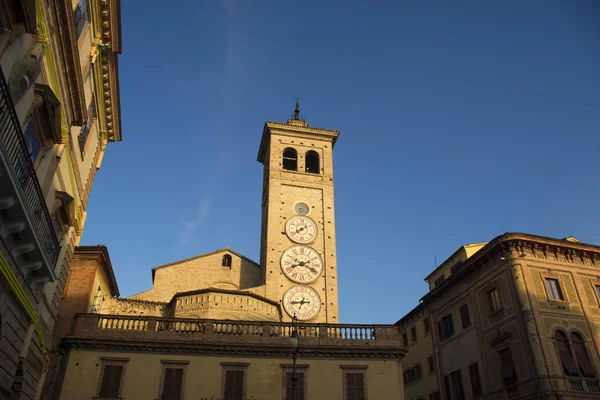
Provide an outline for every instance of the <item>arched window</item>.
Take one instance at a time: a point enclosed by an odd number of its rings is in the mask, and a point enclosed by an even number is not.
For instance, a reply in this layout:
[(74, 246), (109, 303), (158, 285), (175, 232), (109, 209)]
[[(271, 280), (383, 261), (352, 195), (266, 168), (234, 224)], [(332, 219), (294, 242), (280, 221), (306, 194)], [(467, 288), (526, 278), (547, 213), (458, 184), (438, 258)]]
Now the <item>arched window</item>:
[(297, 171), (297, 152), (295, 149), (291, 148), (286, 148), (283, 153), (283, 169)]
[(311, 150), (306, 153), (305, 160), (306, 172), (308, 173), (319, 174), (320, 172), (320, 165), (319, 154), (316, 152)]
[(564, 374), (570, 376), (578, 376), (579, 374), (578, 368), (572, 353), (567, 335), (563, 331), (558, 330), (554, 336), (558, 353), (563, 370)]
[(589, 356), (585, 342), (581, 335), (577, 333), (573, 332), (571, 335), (571, 345), (575, 359), (578, 365), (580, 371), (583, 376), (588, 377), (595, 377), (596, 375), (593, 365)]
[(227, 254), (222, 257), (222, 266), (225, 267), (231, 267), (232, 259), (231, 255)]

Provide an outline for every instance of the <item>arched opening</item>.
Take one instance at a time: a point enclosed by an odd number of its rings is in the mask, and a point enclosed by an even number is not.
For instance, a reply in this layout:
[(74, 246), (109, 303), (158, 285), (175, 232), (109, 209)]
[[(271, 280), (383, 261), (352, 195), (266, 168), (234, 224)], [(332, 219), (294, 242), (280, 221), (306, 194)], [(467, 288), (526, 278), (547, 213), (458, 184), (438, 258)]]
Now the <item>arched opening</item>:
[(283, 153), (283, 169), (288, 170), (297, 171), (297, 152), (295, 149), (291, 148), (286, 148)]
[(232, 262), (232, 258), (231, 255), (227, 254), (222, 257), (222, 266), (225, 267), (231, 267)]
[(320, 172), (320, 165), (319, 154), (316, 152), (311, 150), (306, 153), (305, 160), (305, 167), (307, 173), (319, 174)]
[(566, 334), (558, 329), (554, 336), (556, 344), (557, 350), (564, 374), (570, 376), (579, 376), (578, 368), (572, 353), (570, 347), (569, 341)]
[(588, 377), (595, 377), (596, 375), (595, 370), (592, 363), (587, 350), (586, 344), (582, 336), (577, 333), (573, 332), (571, 335), (571, 345), (579, 370), (583, 376)]

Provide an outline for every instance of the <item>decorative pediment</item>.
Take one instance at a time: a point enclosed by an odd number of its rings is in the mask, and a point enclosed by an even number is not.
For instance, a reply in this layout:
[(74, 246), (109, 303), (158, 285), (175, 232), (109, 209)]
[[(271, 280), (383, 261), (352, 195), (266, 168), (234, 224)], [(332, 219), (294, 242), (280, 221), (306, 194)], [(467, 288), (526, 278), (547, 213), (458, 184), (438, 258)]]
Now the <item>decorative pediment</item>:
[(36, 125), (40, 127), (45, 140), (49, 140), (56, 144), (60, 144), (62, 141), (61, 122), (61, 111), (60, 102), (52, 90), (48, 85), (40, 84), (35, 84), (35, 96), (41, 98), (41, 105), (35, 110), (34, 115)]
[(8, 19), (7, 23), (9, 23), (12, 30), (16, 30), (16, 25), (22, 25), (26, 32), (34, 35), (37, 33), (36, 8), (36, 0), (4, 0), (0, 2), (0, 12)]
[(495, 347), (505, 342), (514, 336), (511, 333), (507, 332), (501, 332), (500, 329), (497, 329), (496, 335), (491, 341), (490, 339), (490, 344)]

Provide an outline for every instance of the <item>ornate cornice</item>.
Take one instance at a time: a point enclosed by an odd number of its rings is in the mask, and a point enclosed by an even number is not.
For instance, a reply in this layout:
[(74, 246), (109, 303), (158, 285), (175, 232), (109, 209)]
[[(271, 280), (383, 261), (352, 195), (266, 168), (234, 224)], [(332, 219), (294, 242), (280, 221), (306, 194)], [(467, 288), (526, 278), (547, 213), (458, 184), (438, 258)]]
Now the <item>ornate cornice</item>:
[[(146, 341), (65, 337), (61, 344), (64, 349), (81, 349), (114, 350), (145, 353), (158, 353), (205, 355), (220, 356), (255, 356), (281, 358), (291, 358), (293, 354), (292, 347), (261, 345), (236, 345), (229, 343), (214, 343), (192, 342), (188, 343), (177, 341)], [(306, 358), (381, 359), (401, 360), (407, 351), (398, 347), (367, 347), (329, 346), (325, 347), (319, 346), (308, 346), (299, 348), (298, 356)]]
[(101, 71), (103, 102), (100, 106), (104, 108), (105, 122), (104, 127), (106, 131), (108, 141), (121, 141), (120, 91), (119, 86), (118, 56), (121, 52), (121, 35), (120, 0), (100, 0), (100, 17), (101, 41), (97, 45), (101, 51), (101, 63), (102, 67)]

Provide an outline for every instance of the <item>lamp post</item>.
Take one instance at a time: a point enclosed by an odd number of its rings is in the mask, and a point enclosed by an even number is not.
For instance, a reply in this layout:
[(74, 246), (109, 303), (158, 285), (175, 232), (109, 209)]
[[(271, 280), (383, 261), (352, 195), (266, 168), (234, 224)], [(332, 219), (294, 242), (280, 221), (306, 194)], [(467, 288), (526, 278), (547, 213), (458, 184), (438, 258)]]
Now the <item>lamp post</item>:
[(296, 325), (297, 321), (295, 314), (292, 320), (292, 327), (291, 340), (293, 351), (292, 375), (291, 379), (292, 383), (292, 400), (296, 400), (296, 396), (297, 382), (298, 379), (296, 375), (296, 365), (297, 355), (299, 347), (299, 337), (297, 327)]

